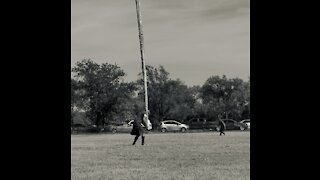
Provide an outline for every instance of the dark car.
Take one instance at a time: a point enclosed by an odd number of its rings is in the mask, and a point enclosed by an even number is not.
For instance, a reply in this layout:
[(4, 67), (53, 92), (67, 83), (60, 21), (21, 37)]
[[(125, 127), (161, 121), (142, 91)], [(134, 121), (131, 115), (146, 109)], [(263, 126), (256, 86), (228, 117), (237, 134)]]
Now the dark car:
[(193, 118), (186, 122), (187, 125), (189, 125), (190, 129), (215, 129), (217, 125), (217, 122), (211, 121), (209, 121), (205, 118)]
[[(226, 130), (241, 130), (243, 131), (247, 129), (248, 128), (247, 124), (235, 121), (236, 120), (228, 119), (222, 119), (223, 122), (225, 122), (226, 128)], [(220, 128), (218, 125), (216, 128), (217, 132), (218, 130), (219, 132)]]
[[(126, 123), (121, 124), (113, 125), (111, 128), (112, 133), (120, 132), (124, 133), (128, 133), (131, 132), (131, 131), (133, 127), (134, 120), (132, 120)], [(146, 130), (145, 126), (141, 123), (141, 126)]]
[(73, 124), (71, 127), (71, 133), (96, 133), (101, 131), (100, 128), (96, 127), (98, 126), (92, 125), (86, 125), (80, 124), (76, 123), (78, 124)]

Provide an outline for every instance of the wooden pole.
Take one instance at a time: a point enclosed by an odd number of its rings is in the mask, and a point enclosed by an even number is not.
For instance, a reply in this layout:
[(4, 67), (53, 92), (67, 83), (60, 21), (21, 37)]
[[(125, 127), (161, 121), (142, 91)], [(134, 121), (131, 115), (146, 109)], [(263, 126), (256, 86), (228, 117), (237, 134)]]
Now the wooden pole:
[(144, 57), (144, 41), (143, 32), (142, 28), (143, 28), (141, 17), (140, 6), (140, 2), (139, 0), (135, 0), (136, 4), (137, 19), (138, 23), (139, 34), (140, 48), (141, 57), (142, 69), (143, 76), (144, 88), (145, 109), (147, 117), (149, 117), (148, 102), (147, 82), (146, 71), (146, 69)]

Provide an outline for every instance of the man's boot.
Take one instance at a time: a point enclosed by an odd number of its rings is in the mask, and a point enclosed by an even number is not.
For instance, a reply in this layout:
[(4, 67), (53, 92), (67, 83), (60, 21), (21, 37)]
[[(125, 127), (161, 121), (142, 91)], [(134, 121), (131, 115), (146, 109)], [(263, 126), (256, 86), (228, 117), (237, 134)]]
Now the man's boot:
[(145, 138), (146, 137), (142, 136), (142, 144), (140, 145), (144, 145), (144, 142)]
[(136, 145), (135, 144), (138, 139), (138, 136), (136, 136), (132, 145)]

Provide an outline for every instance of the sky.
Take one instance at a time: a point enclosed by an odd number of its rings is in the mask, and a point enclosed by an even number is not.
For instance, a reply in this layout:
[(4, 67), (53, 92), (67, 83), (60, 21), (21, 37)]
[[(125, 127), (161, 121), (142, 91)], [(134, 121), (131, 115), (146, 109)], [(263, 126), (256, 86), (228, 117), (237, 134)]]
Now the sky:
[[(140, 0), (144, 36), (145, 56), (145, 64), (156, 67), (163, 66), (169, 72), (172, 79), (180, 78), (187, 86), (203, 85), (210, 76), (219, 75), (225, 75), (229, 78), (240, 78), (247, 81), (250, 75), (250, 0)], [(99, 64), (104, 63), (117, 64), (126, 72), (125, 81), (134, 81), (138, 79), (138, 75), (141, 71), (141, 61), (135, 0), (71, 0), (71, 67), (78, 61), (89, 58)]]

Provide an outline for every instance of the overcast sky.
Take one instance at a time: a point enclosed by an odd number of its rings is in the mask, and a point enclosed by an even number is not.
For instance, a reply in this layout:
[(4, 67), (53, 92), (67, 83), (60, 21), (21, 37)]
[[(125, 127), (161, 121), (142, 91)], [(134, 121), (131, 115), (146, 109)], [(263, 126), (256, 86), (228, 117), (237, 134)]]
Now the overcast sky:
[[(229, 78), (239, 77), (247, 81), (250, 74), (250, 21), (249, 17), (250, 7), (249, 0), (140, 0), (145, 44), (145, 56), (146, 64), (157, 67), (162, 64), (169, 73), (172, 79), (180, 78), (187, 85), (202, 85), (211, 75), (225, 75)], [(106, 63), (117, 64), (127, 73), (126, 80), (131, 81), (137, 80), (141, 67), (135, 0), (72, 0), (71, 18), (71, 42), (71, 65), (85, 58), (89, 58), (98, 63)]]

